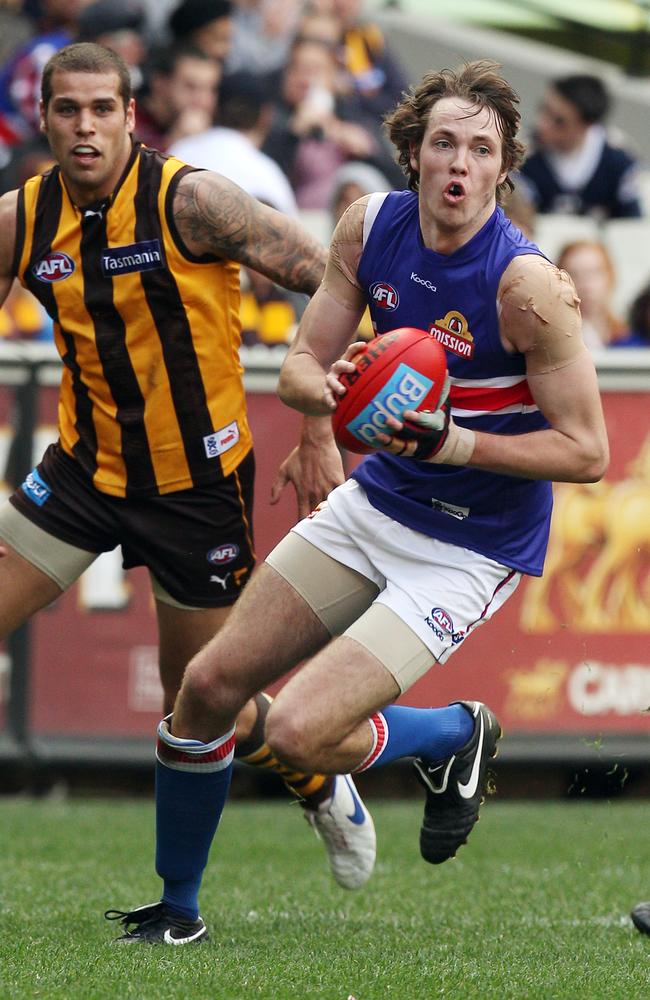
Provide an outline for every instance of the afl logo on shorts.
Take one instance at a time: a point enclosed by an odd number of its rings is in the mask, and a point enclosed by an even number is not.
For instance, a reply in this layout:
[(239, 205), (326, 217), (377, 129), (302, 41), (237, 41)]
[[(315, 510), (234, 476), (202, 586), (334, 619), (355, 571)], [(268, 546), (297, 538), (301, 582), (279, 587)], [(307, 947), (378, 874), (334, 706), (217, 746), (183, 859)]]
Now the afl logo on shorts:
[(453, 633), (454, 630), (453, 621), (450, 615), (444, 610), (444, 609), (437, 607), (431, 608), (431, 618), (444, 632)]
[(57, 251), (52, 251), (45, 256), (42, 260), (33, 265), (32, 272), (37, 279), (42, 282), (51, 283), (63, 280), (71, 276), (75, 269), (75, 264), (71, 257), (65, 253)]
[(384, 282), (375, 282), (370, 289), (371, 298), (375, 305), (388, 311), (392, 311), (396, 309), (399, 303), (399, 296), (397, 290), (389, 284)]
[(228, 564), (235, 560), (239, 554), (239, 547), (233, 543), (227, 543), (210, 550), (207, 554), (207, 561), (213, 565), (220, 566)]

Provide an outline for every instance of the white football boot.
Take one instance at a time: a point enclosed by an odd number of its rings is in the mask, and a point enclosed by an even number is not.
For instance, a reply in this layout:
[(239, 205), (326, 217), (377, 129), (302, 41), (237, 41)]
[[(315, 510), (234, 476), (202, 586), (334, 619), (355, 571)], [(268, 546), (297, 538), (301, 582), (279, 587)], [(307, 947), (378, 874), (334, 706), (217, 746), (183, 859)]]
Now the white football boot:
[(306, 818), (326, 847), (332, 873), (338, 885), (350, 890), (360, 888), (369, 879), (374, 867), (376, 852), (376, 837), (372, 817), (365, 807), (350, 776), (335, 776), (332, 796), (326, 800), (315, 810), (303, 809)]

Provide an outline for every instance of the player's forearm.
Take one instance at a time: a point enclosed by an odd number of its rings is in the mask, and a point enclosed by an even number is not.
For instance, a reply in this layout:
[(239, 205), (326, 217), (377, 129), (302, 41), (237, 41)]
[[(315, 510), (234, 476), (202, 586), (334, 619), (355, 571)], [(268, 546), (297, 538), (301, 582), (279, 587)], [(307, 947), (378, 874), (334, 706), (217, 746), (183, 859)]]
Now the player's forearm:
[(609, 459), (607, 440), (598, 429), (574, 438), (552, 428), (521, 435), (501, 435), (476, 432), (473, 452), (468, 464), (489, 471), (532, 479), (566, 482), (595, 482), (601, 479), (606, 471)]
[(263, 256), (264, 274), (276, 283), (290, 290), (312, 295), (317, 291), (324, 275), (327, 252), (321, 245), (292, 220), (282, 217), (287, 226), (281, 226), (281, 233), (267, 234), (268, 242)]
[(322, 417), (331, 415), (331, 408), (324, 397), (325, 383), (325, 373), (322, 367), (313, 356), (303, 353), (297, 353), (286, 358), (281, 370), (278, 385), (278, 395), (285, 404), (310, 417)]
[(327, 414), (315, 416), (305, 414), (302, 424), (300, 442), (301, 447), (308, 447), (320, 449), (334, 443), (334, 439), (330, 412), (328, 410)]
[(291, 290), (313, 295), (318, 288), (324, 273), (327, 251), (294, 220), (265, 205), (222, 176), (206, 171), (197, 171), (185, 175), (180, 181), (174, 198), (173, 213), (174, 222), (185, 247), (193, 253), (199, 255), (208, 253), (243, 264), (261, 273), (274, 282)]

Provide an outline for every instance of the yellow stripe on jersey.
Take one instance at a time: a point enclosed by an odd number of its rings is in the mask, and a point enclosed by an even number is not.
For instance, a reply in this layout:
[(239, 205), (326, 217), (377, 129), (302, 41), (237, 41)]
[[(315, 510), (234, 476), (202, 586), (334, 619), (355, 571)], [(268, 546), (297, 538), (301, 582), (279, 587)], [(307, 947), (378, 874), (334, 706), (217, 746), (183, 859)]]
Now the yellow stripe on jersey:
[[(215, 429), (224, 428), (236, 422), (238, 427), (239, 443), (221, 455), (221, 464), (225, 475), (230, 474), (239, 464), (250, 448), (252, 439), (247, 417), (243, 381), (243, 369), (239, 357), (241, 337), (239, 264), (228, 260), (213, 264), (199, 264), (189, 261), (177, 246), (170, 231), (163, 204), (170, 179), (183, 164), (171, 156), (163, 167), (163, 183), (159, 195), (159, 210), (170, 267), (176, 277), (188, 320), (192, 329), (200, 326), (204, 335), (195, 341), (196, 355), (206, 395), (207, 406)], [(207, 329), (205, 325), (206, 305), (206, 293), (209, 303), (210, 320)]]
[(24, 186), (24, 235), (18, 277), (34, 293), (55, 321), (55, 341), (64, 361), (59, 410), (59, 427), (63, 449), (81, 463), (99, 490), (117, 496), (162, 494), (217, 480), (234, 471), (253, 445), (247, 418), (240, 360), (239, 266), (230, 260), (194, 259), (179, 244), (167, 218), (175, 182), (189, 167), (177, 160), (138, 146), (110, 203), (81, 212), (72, 202), (56, 168)]
[[(113, 302), (125, 325), (127, 348), (144, 402), (144, 420), (147, 438), (157, 482), (173, 489), (192, 485), (192, 480), (171, 395), (170, 376), (165, 363), (161, 340), (156, 334), (156, 324), (148, 303), (142, 281), (143, 272), (122, 273), (113, 283), (114, 293)], [(134, 202), (138, 185), (138, 161), (136, 160), (123, 185), (120, 194), (124, 196), (117, 199), (107, 219), (108, 247), (113, 248), (136, 243)]]

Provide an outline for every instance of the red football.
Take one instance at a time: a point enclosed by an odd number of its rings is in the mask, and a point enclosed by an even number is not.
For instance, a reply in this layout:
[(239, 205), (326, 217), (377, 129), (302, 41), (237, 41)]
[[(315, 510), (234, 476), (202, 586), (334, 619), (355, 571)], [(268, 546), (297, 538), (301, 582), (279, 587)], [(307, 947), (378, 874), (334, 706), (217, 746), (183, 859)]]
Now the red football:
[(354, 360), (356, 371), (340, 376), (340, 380), (347, 388), (347, 392), (340, 400), (332, 417), (334, 434), (339, 445), (353, 452), (364, 454), (374, 451), (377, 432), (384, 432), (388, 413), (400, 419), (405, 410), (432, 410), (436, 408), (443, 387), (447, 369), (445, 351), (441, 344), (425, 331), (413, 328), (401, 328), (374, 338)]

